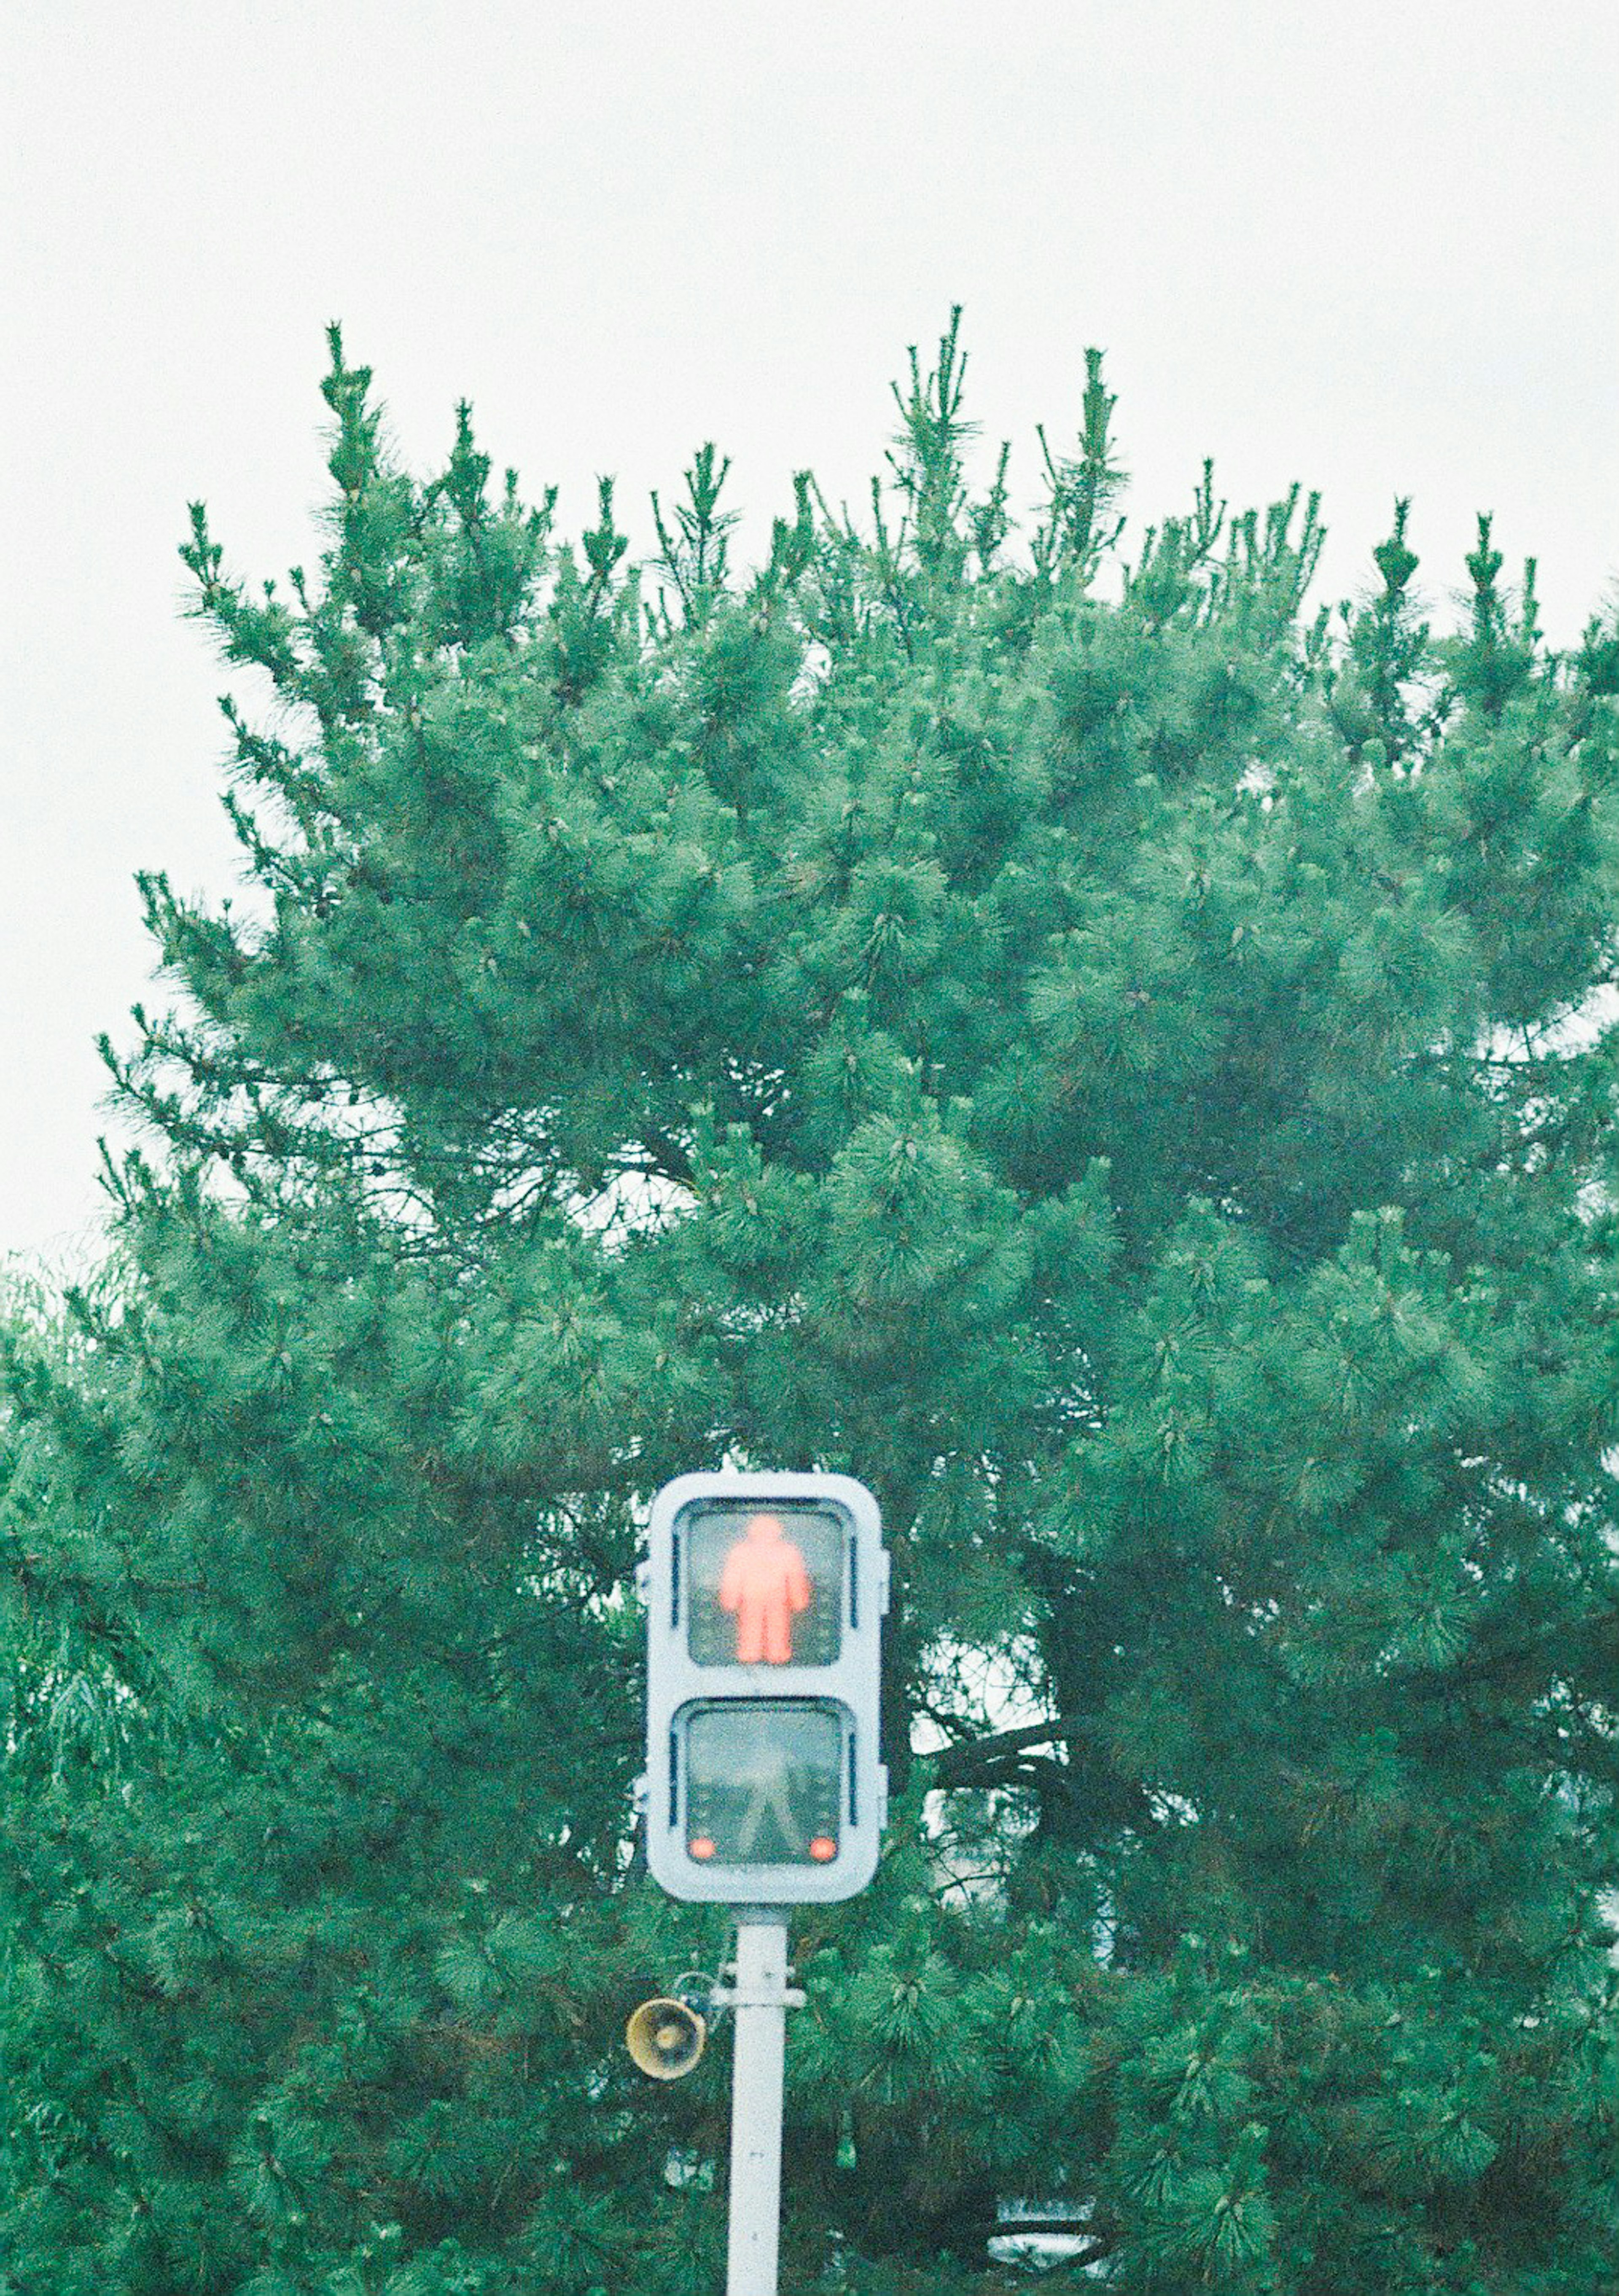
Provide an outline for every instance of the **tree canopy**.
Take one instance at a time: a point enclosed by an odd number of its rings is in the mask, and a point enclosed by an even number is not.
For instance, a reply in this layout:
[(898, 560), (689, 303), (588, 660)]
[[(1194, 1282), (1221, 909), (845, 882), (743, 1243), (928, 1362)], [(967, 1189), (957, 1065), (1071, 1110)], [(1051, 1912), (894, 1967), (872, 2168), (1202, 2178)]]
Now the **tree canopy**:
[(0, 1464), (7, 1787), (0, 1824), (0, 2286), (20, 2296), (694, 2296), (720, 2284), (724, 2049), (676, 2088), (642, 2084), (617, 2046), (630, 2005), (724, 1947), (719, 1918), (664, 1903), (637, 1866), (638, 1530), (662, 1480), (726, 1461), (853, 1472), (878, 1493), (896, 1563), (884, 1717), (896, 1811), (877, 1885), (795, 1924), (808, 2003), (789, 2030), (786, 2285), (861, 2296), (944, 2296), (1015, 2277), (985, 2259), (997, 2197), (1066, 2198), (1084, 2225), (1072, 2275), (1157, 2296), (1594, 2296), (1619, 2254), (1619, 2057), (1603, 1892), (1615, 1885), (1619, 1621), (1610, 1450), (1618, 1440), (1619, 619), (1553, 652), (1481, 521), (1459, 629), (1425, 620), (1402, 503), (1363, 598), (1334, 612), (1306, 605), (1322, 536), (1315, 499), (1231, 516), (1206, 465), (1190, 510), (1131, 537), (1100, 355), (1071, 447), (1042, 439), (1043, 504), (1018, 534), (1006, 455), (976, 484), (954, 319), (930, 367), (912, 356), (887, 476), (854, 520), (800, 474), (760, 567), (736, 572), (723, 457), (705, 445), (636, 570), (607, 483), (576, 546), (491, 469), (463, 406), (443, 472), (418, 481), (390, 450), (370, 374), (331, 337), (330, 495), (319, 569), (254, 590), (231, 574), (200, 506), (184, 552), (199, 616), (234, 670), (228, 796), (249, 890), (217, 906), (143, 881), (171, 1004), (106, 1057), (149, 1146), (109, 1166), (116, 1245), (61, 1332), (15, 1329)]

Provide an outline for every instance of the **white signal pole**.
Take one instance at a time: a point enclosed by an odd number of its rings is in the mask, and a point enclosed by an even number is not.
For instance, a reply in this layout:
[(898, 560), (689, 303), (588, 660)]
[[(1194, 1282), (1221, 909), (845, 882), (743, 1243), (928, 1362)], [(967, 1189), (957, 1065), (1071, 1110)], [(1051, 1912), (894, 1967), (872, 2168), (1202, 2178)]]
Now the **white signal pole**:
[(805, 1996), (789, 1985), (787, 1916), (782, 1908), (738, 1906), (733, 1986), (715, 1995), (715, 2001), (734, 2009), (734, 2040), (726, 2296), (777, 2296), (786, 2008), (802, 2005)]

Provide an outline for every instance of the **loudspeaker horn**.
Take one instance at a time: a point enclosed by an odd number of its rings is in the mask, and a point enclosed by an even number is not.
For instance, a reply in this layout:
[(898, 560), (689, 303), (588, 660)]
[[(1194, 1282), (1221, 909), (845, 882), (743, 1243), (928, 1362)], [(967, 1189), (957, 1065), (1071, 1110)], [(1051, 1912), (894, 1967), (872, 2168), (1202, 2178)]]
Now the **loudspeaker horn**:
[(688, 2074), (699, 2061), (707, 2041), (707, 2021), (681, 2000), (658, 1997), (642, 2004), (630, 2016), (626, 2030), (626, 2045), (635, 2065), (649, 2078), (671, 2081)]

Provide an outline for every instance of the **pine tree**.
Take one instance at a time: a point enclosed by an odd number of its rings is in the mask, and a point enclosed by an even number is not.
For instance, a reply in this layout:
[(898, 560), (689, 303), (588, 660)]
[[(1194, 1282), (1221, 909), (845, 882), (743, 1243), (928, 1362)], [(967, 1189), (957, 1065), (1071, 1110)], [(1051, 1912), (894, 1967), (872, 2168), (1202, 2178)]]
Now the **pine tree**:
[(1554, 654), (1481, 521), (1466, 629), (1432, 634), (1402, 504), (1367, 596), (1335, 618), (1304, 611), (1322, 537), (1315, 500), (1230, 518), (1213, 479), (1123, 557), (1112, 399), (1092, 354), (1075, 451), (1043, 445), (1047, 497), (1023, 552), (1012, 542), (1005, 451), (977, 496), (954, 320), (930, 370), (914, 358), (868, 522), (833, 513), (805, 473), (757, 571), (732, 571), (724, 457), (702, 447), (638, 575), (608, 484), (576, 548), (491, 470), (463, 407), (444, 474), (418, 483), (391, 453), (370, 379), (331, 335), (330, 529), (318, 573), (249, 591), (196, 510), (185, 550), (200, 615), (258, 704), (225, 702), (248, 898), (214, 907), (143, 883), (172, 1003), (108, 1060), (151, 1144), (113, 1167), (114, 1257), (60, 1331), (17, 1319), (1, 1463), (8, 1785), (0, 1825), (0, 2285), (17, 2296), (693, 2296), (718, 2286), (725, 2049), (675, 2089), (642, 2085), (617, 2045), (635, 1999), (724, 1950), (720, 1922), (663, 1903), (635, 1865), (638, 1524), (662, 1480), (724, 1459), (853, 1471), (878, 1492), (897, 1562), (885, 1719), (898, 1805), (878, 1885), (796, 1924), (809, 2000), (789, 2038), (787, 2286), (895, 2296), (1001, 2286), (985, 2252), (998, 2194), (1070, 2199), (1100, 2275), (1151, 2296), (1588, 2296), (1619, 2283), (1619, 2030), (1601, 1898), (1614, 1884), (1619, 1644), (1609, 1452), (1619, 1438), (1615, 981), (1619, 851), (1619, 623)]

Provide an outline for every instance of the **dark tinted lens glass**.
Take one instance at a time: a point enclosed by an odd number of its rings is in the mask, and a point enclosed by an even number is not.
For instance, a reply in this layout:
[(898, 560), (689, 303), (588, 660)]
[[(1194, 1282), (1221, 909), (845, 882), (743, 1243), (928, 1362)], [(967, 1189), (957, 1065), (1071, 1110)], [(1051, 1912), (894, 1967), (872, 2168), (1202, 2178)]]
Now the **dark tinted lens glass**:
[(837, 1855), (839, 1840), (845, 1738), (838, 1710), (809, 1701), (701, 1706), (691, 1712), (685, 1733), (687, 1850), (693, 1860), (724, 1866), (828, 1863)]

